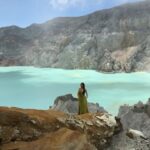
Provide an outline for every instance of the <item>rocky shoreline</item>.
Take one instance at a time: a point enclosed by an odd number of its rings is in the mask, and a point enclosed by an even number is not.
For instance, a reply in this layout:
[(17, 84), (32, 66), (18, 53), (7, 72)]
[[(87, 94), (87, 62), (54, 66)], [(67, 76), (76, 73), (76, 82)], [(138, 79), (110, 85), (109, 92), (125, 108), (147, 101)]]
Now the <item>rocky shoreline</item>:
[(141, 102), (132, 106), (125, 105), (120, 107), (119, 113), (117, 117), (114, 117), (108, 113), (105, 109), (101, 107), (97, 104), (89, 103), (90, 113), (85, 114), (81, 115), (77, 115), (77, 100), (70, 94), (65, 95), (57, 97), (55, 101), (54, 100), (54, 105), (47, 110), (21, 109), (13, 107), (10, 108), (6, 107), (0, 107), (0, 149), (3, 150), (56, 150), (134, 150), (150, 150), (150, 98), (146, 104), (144, 104)]

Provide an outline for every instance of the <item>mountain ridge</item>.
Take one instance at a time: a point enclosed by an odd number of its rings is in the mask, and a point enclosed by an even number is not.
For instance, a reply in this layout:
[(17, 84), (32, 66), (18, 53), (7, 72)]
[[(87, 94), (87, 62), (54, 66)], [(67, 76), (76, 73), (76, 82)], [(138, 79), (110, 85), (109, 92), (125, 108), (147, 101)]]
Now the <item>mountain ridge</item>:
[(33, 24), (25, 28), (21, 28), (16, 26), (6, 27), (0, 28), (0, 66), (23, 65), (30, 66), (49, 67), (71, 69), (94, 69), (106, 72), (121, 72), (146, 71), (150, 71), (150, 38), (149, 34), (150, 24), (150, 18), (148, 14), (150, 13), (150, 1), (141, 1), (143, 2), (132, 3), (119, 6), (109, 9), (101, 10), (85, 16), (77, 17), (63, 17), (55, 18), (42, 24)]

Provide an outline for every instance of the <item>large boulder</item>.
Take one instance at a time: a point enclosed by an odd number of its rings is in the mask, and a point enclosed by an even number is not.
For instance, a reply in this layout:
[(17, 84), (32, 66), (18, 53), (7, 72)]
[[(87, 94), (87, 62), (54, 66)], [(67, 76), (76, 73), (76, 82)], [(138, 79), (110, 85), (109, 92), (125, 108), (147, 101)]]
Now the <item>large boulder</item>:
[[(60, 96), (55, 99), (54, 104), (51, 108), (50, 106), (50, 109), (62, 111), (66, 113), (78, 113), (78, 99), (73, 97), (72, 94), (65, 94), (67, 95)], [(95, 103), (89, 103), (88, 101), (88, 106), (89, 112), (106, 112), (106, 110), (104, 110), (104, 108), (100, 106), (99, 105), (98, 103), (94, 104)]]
[(32, 149), (41, 150), (54, 150), (52, 149), (61, 150), (104, 150), (111, 142), (112, 137), (121, 129), (120, 126), (113, 116), (106, 113), (89, 113), (82, 115), (76, 115), (66, 114), (62, 112), (51, 110), (37, 110), (13, 108), (0, 107), (0, 139), (1, 149), (4, 150), (10, 149), (13, 150), (34, 150)]

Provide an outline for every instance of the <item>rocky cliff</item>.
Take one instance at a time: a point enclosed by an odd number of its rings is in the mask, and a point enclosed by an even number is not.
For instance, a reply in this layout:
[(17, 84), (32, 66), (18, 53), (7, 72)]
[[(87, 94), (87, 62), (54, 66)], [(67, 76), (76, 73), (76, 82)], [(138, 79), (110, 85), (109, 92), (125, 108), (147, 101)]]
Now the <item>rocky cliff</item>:
[(136, 71), (150, 71), (150, 16), (149, 18), (150, 10), (150, 1), (148, 0), (146, 1), (124, 5), (110, 9), (98, 11), (88, 15), (80, 17), (63, 17), (54, 19), (42, 24), (34, 24), (26, 28), (20, 28), (15, 26), (0, 28), (0, 66), (17, 65), (31, 65), (45, 67), (55, 67), (71, 69), (77, 68), (92, 69), (109, 72), (114, 71), (123, 71), (127, 72)]
[(114, 117), (106, 113), (90, 113), (78, 116), (79, 115), (73, 115), (69, 114), (69, 115), (62, 112), (51, 110), (37, 110), (13, 108), (0, 107), (0, 149), (3, 150), (102, 150), (106, 148), (111, 143), (112, 137), (120, 131), (120, 124), (116, 121)]
[[(144, 150), (149, 150), (150, 148), (150, 98), (146, 104), (144, 104), (141, 102), (138, 103), (133, 106), (125, 105), (120, 107), (118, 117), (116, 117), (116, 120), (120, 128), (119, 128), (118, 132), (116, 128), (115, 132), (119, 134), (113, 136), (113, 138), (108, 147), (105, 147), (105, 149), (110, 150), (134, 150), (132, 149), (139, 150), (137, 149)], [(77, 99), (75, 98), (70, 94), (66, 95), (57, 97), (55, 101), (54, 100), (54, 105), (50, 108), (53, 110), (62, 111), (71, 114), (77, 114), (78, 110)], [(97, 104), (93, 104), (89, 103), (88, 106), (90, 112), (101, 112), (105, 113), (106, 111), (101, 107)]]
[[(149, 150), (150, 148), (150, 98), (146, 104), (144, 104), (141, 102), (132, 106), (125, 105), (120, 107), (119, 114), (119, 116), (123, 125), (124, 130), (113, 138), (113, 140), (112, 144), (109, 149), (110, 150), (129, 150), (133, 149), (138, 150)], [(129, 133), (129, 129), (130, 131), (132, 128), (133, 134)], [(140, 135), (143, 134), (143, 137)], [(139, 137), (138, 135), (139, 133)]]
[[(9, 107), (0, 107), (0, 150), (40, 150), (101, 150), (150, 150), (150, 98), (146, 104), (144, 104), (141, 102), (132, 106), (125, 105), (120, 107), (119, 113), (118, 117), (114, 117), (106, 112), (102, 110), (101, 112), (89, 113), (81, 115), (78, 115), (74, 112), (69, 113), (67, 108), (65, 104), (69, 101), (68, 98), (73, 98), (72, 95), (59, 96), (55, 101), (54, 106), (59, 106), (58, 104), (62, 102), (61, 104), (65, 106), (63, 111), (58, 111), (62, 107), (57, 107), (57, 110), (53, 107), (48, 110), (42, 110), (24, 109)], [(65, 109), (67, 113), (63, 112)]]

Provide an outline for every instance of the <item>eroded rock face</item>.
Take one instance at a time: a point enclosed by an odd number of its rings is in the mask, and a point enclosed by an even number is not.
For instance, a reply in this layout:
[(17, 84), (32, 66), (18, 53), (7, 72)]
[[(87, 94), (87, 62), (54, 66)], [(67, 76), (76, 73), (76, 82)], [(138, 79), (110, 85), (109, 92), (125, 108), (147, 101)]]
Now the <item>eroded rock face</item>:
[(106, 113), (98, 113), (94, 114), (90, 113), (91, 114), (86, 114), (78, 116), (72, 115), (67, 116), (69, 117), (63, 118), (58, 118), (58, 120), (68, 127), (74, 130), (78, 130), (82, 132), (86, 135), (87, 139), (89, 139), (90, 143), (95, 146), (98, 150), (104, 149), (110, 145), (111, 141), (112, 138), (115, 133), (115, 131), (120, 130), (121, 132), (121, 128), (120, 124), (117, 123), (114, 117)]
[[(60, 96), (55, 99), (54, 104), (52, 107), (49, 108), (51, 109), (65, 112), (66, 113), (72, 113), (77, 114), (78, 112), (78, 102), (77, 98), (75, 98), (71, 95), (73, 94), (69, 94), (61, 96)], [(88, 106), (89, 112), (106, 112), (103, 107), (100, 107), (98, 103), (94, 104), (95, 103), (88, 103)]]
[[(146, 104), (144, 104), (141, 102), (138, 103), (133, 106), (125, 105), (120, 107), (119, 114), (119, 116), (123, 125), (124, 130), (116, 136), (113, 139), (112, 146), (111, 144), (110, 150), (114, 150), (123, 148), (123, 150), (137, 149), (144, 150), (149, 150), (150, 148), (150, 118), (149, 114), (150, 110), (150, 98)], [(126, 136), (127, 135), (129, 136)]]
[(0, 142), (2, 150), (12, 149), (27, 150), (32, 150), (36, 148), (36, 150), (48, 150), (52, 149), (63, 150), (69, 150), (73, 149), (82, 150), (102, 150), (106, 148), (111, 142), (111, 140), (114, 135), (116, 131), (120, 130), (120, 124), (118, 124), (114, 117), (106, 113), (89, 113), (82, 115), (78, 115), (64, 114), (66, 113), (50, 110), (31, 110), (14, 108), (10, 108), (0, 107)]
[(73, 69), (79, 68), (90, 69), (94, 69), (107, 72), (117, 72), (146, 71), (150, 71), (150, 23), (150, 1), (148, 0), (139, 3), (129, 4), (105, 10), (98, 11), (88, 15), (80, 17), (66, 17), (56, 18), (43, 24), (34, 24), (24, 29), (14, 26), (4, 28), (0, 28), (0, 66), (18, 65), (50, 67)]

